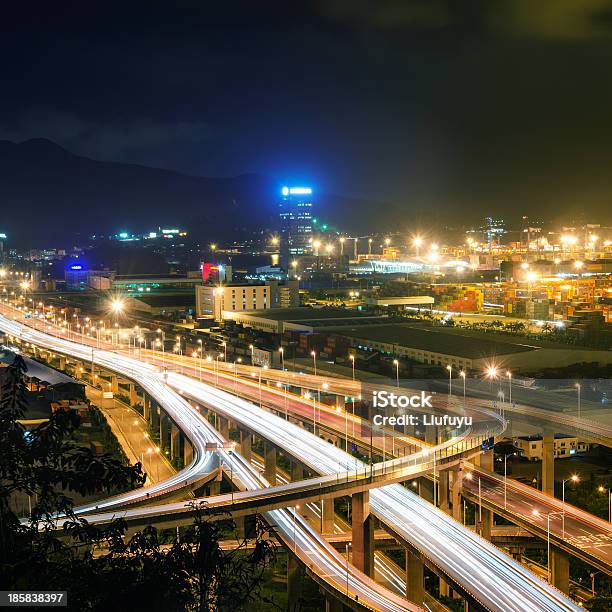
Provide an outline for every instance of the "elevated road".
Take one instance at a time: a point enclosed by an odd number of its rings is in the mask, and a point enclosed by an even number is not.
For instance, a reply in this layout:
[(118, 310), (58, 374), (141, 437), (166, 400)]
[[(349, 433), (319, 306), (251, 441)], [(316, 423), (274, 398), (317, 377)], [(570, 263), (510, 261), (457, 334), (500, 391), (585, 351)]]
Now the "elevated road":
[[(487, 542), (479, 538), (444, 514), (399, 485), (390, 485), (370, 492), (370, 502), (373, 513), (398, 535), (434, 563), (456, 584), (487, 609), (504, 611), (545, 610), (574, 610), (579, 609), (555, 589), (538, 579)], [(314, 470), (327, 475), (353, 470), (356, 460), (339, 449), (293, 425), (258, 408), (249, 403), (177, 374), (170, 374), (167, 381), (190, 390), (198, 401), (214, 401), (217, 409), (227, 410), (233, 420), (240, 421), (246, 426), (286, 450), (295, 450), (298, 444), (302, 460)], [(45, 334), (24, 329), (5, 319), (0, 319), (0, 328), (25, 340), (86, 360), (92, 348), (72, 344)], [(138, 381), (144, 366), (132, 359), (103, 351), (95, 351), (91, 358), (102, 365)], [(285, 537), (298, 520), (290, 521), (290, 517), (283, 515), (278, 522)], [(317, 454), (323, 454), (323, 460), (316, 465), (311, 458)], [(359, 576), (360, 584), (368, 585), (368, 579), (364, 580)], [(162, 392), (155, 396), (165, 398)], [(148, 368), (145, 372), (154, 376)]]

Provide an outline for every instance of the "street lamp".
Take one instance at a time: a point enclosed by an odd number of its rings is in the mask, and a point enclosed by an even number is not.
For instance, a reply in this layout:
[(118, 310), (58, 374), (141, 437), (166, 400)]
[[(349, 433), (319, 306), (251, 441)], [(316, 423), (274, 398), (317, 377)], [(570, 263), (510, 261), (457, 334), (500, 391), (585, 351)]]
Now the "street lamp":
[(311, 353), (312, 358), (313, 356), (314, 374), (315, 378), (317, 375), (316, 356), (316, 351), (312, 350)]
[[(608, 489), (608, 511), (609, 517), (608, 519), (611, 524), (612, 522), (612, 490)], [(601, 484), (598, 488), (598, 492), (602, 493), (606, 491), (606, 487), (602, 486)]]
[(465, 406), (466, 396), (466, 373), (463, 369), (459, 372), (459, 376), (463, 379), (463, 394), (464, 404)]
[(281, 360), (281, 368), (283, 372), (285, 370), (284, 363), (284, 349), (283, 347), (279, 347), (279, 351)]
[(296, 505), (295, 507), (294, 505), (293, 516), (293, 527), (294, 547), (294, 551), (295, 553), (297, 548), (296, 531), (296, 518), (297, 512), (300, 508), (300, 505)]
[(581, 384), (579, 383), (575, 383), (575, 386), (577, 390), (578, 411), (578, 418), (582, 417), (581, 416)]
[(353, 355), (349, 355), (349, 360), (351, 361), (352, 365), (352, 377), (353, 383), (355, 380), (355, 356)]
[(445, 366), (449, 373), (449, 398), (452, 394), (452, 367), (449, 363), (449, 365)]
[(562, 480), (562, 505), (563, 513), (562, 530), (562, 534), (563, 540), (565, 537), (565, 482), (570, 481), (575, 483), (579, 482), (579, 476), (576, 474), (574, 474), (569, 478)]
[(400, 387), (399, 380), (399, 361), (396, 359), (393, 360), (393, 365), (395, 366), (396, 370), (396, 383), (398, 389)]
[[(547, 579), (550, 584), (551, 580), (551, 575), (550, 552), (550, 520), (551, 516), (560, 515), (564, 514), (561, 512), (550, 512), (546, 513), (547, 521)], [(532, 511), (533, 517), (539, 517), (542, 515), (540, 513), (536, 508)]]
[(506, 375), (508, 377), (509, 387), (509, 404), (512, 405), (512, 374), (509, 370), (508, 372), (507, 370)]

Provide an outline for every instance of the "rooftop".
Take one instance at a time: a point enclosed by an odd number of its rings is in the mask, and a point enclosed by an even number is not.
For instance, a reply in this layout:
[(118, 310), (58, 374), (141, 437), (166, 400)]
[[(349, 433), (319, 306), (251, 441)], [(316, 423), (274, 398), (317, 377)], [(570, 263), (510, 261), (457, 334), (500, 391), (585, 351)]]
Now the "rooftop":
[(377, 315), (370, 315), (356, 310), (337, 308), (321, 308), (299, 307), (297, 308), (278, 308), (263, 310), (240, 311), (239, 314), (254, 316), (277, 321), (298, 322), (318, 322), (322, 320), (347, 319), (374, 319), (383, 320), (384, 317)]
[(449, 333), (443, 329), (431, 327), (423, 328), (417, 328), (404, 324), (393, 324), (389, 325), (375, 325), (358, 329), (338, 332), (351, 338), (412, 348), (448, 355), (454, 355), (465, 358), (472, 359), (531, 351), (536, 347), (516, 343), (502, 342), (482, 338), (464, 337)]

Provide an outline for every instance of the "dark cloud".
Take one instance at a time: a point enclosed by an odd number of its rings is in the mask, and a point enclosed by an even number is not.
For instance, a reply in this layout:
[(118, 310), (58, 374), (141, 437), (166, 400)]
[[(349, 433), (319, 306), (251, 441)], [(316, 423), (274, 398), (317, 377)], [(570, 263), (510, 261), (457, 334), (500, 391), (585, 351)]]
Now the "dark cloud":
[(467, 211), (472, 215), (507, 210), (588, 210), (612, 199), (612, 147), (611, 17), (612, 0), (382, 0), (322, 0), (306, 3), (229, 1), (221, 3), (184, 2), (151, 2), (14, 3), (0, 21), (1, 81), (0, 138), (19, 140), (36, 136), (49, 137), (75, 152), (105, 159), (145, 163), (203, 175), (222, 176), (247, 172), (267, 173), (283, 181), (297, 176), (335, 193), (389, 200), (422, 210)]

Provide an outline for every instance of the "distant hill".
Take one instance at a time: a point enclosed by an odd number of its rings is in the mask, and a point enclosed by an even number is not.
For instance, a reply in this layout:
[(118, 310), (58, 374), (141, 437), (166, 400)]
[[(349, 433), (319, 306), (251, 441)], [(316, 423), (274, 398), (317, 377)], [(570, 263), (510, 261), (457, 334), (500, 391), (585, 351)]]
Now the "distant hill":
[[(205, 240), (212, 239), (221, 240), (243, 234), (275, 228), (279, 182), (272, 177), (250, 174), (229, 178), (209, 178), (184, 175), (177, 172), (131, 164), (99, 161), (75, 155), (47, 139), (34, 139), (19, 143), (0, 141), (0, 230), (10, 233), (14, 243), (53, 246), (78, 235), (102, 234), (122, 230), (143, 231), (167, 224), (185, 226)], [(328, 194), (317, 194), (317, 215), (332, 224), (358, 232), (371, 227), (373, 211), (380, 210), (380, 204)]]

